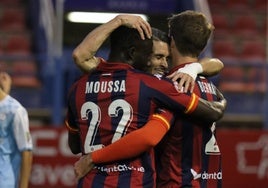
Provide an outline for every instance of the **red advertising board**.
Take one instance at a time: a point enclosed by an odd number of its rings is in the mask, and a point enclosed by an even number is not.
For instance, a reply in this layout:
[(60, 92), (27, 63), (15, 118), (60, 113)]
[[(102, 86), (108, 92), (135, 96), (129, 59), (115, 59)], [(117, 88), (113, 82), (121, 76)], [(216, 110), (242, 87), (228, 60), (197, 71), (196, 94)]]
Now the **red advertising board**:
[[(266, 131), (246, 130), (218, 130), (217, 134), (218, 142), (223, 158), (223, 188), (267, 188), (268, 184), (268, 132)], [(65, 188), (76, 187), (76, 181), (74, 177), (73, 165), (79, 156), (74, 156), (70, 151), (67, 142), (67, 132), (65, 128), (41, 127), (33, 127), (31, 129), (34, 145), (34, 156), (31, 180), (30, 181), (30, 188)]]
[(220, 147), (223, 158), (223, 188), (235, 188), (239, 187), (244, 188), (268, 188), (268, 131), (248, 130), (221, 130), (217, 132), (218, 139), (218, 143)]
[(30, 181), (30, 188), (65, 188), (76, 187), (76, 182), (73, 170), (73, 165), (78, 157), (73, 155), (70, 151), (69, 147), (67, 142), (68, 134), (65, 128), (52, 128), (54, 127), (47, 128), (43, 128), (35, 127), (31, 128), (31, 132), (33, 140), (34, 146), (34, 155), (33, 160), (32, 173)]

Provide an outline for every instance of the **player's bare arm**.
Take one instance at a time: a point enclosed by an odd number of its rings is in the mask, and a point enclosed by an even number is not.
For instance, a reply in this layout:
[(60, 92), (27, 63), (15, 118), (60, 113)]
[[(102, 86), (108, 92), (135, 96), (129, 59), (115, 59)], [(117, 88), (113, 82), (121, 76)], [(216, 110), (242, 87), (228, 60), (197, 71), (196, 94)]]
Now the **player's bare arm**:
[(212, 76), (216, 75), (224, 68), (224, 64), (223, 63), (220, 59), (216, 58), (203, 58), (199, 60), (199, 61), (202, 66), (202, 68), (203, 72), (199, 74), (206, 76)]
[(28, 188), (29, 181), (31, 173), (32, 161), (32, 151), (26, 151), (28, 150), (22, 152), (22, 154), (21, 167), (20, 172), (19, 187), (22, 188)]
[(210, 122), (216, 121), (220, 120), (223, 116), (227, 105), (227, 101), (224, 97), (222, 93), (217, 89), (216, 88), (216, 92), (218, 99), (218, 101), (207, 101), (201, 98), (199, 98), (199, 102), (195, 110), (192, 114), (195, 118), (202, 119), (203, 121)]
[(126, 26), (128, 27), (137, 29), (142, 39), (146, 37), (151, 38), (152, 34), (151, 28), (148, 22), (147, 22), (139, 16), (129, 15), (118, 15), (113, 19), (105, 24), (102, 25), (98, 27), (89, 33), (81, 43), (74, 49), (73, 53), (73, 57), (74, 61), (79, 68), (84, 72), (90, 72), (91, 70), (96, 68), (100, 61), (99, 58), (96, 58), (95, 55), (97, 51), (104, 42), (114, 30), (120, 26)]

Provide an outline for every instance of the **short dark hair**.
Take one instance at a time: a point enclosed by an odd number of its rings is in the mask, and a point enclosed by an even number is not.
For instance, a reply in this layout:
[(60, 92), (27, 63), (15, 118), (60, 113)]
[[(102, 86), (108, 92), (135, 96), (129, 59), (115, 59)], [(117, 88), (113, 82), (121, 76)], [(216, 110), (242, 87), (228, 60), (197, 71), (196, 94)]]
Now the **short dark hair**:
[(156, 41), (160, 41), (170, 44), (170, 38), (169, 38), (167, 33), (159, 29), (152, 27), (152, 39)]
[(205, 47), (206, 46), (211, 34), (214, 29), (214, 26), (210, 23), (207, 20), (204, 14), (200, 12), (189, 10), (188, 10), (181, 13), (174, 15), (168, 19), (169, 27), (169, 31), (170, 37), (173, 37), (176, 46), (180, 53), (184, 55), (189, 55), (194, 57), (198, 57)]
[[(136, 29), (125, 27), (127, 26), (120, 26), (111, 33), (110, 40), (110, 47), (109, 61), (118, 61), (132, 64), (135, 68), (137, 68), (141, 69), (143, 65), (142, 66), (143, 60), (147, 62), (152, 52), (153, 43), (152, 40), (147, 38), (143, 40), (140, 35), (138, 31)], [(131, 53), (134, 52), (136, 53)]]

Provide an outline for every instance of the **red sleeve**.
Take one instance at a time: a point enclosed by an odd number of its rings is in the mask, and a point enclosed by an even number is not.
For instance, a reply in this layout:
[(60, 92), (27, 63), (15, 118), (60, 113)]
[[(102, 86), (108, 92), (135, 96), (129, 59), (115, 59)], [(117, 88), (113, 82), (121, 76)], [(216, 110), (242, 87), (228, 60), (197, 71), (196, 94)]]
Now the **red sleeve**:
[(93, 152), (91, 157), (94, 163), (103, 163), (120, 160), (133, 157), (138, 155), (143, 152), (155, 146), (163, 137), (170, 127), (170, 120), (173, 119), (173, 115), (168, 111), (161, 111), (161, 114), (154, 114), (151, 119), (141, 128), (126, 135), (117, 141), (110, 145), (102, 149)]
[(193, 112), (193, 110), (194, 112), (197, 106), (199, 101), (199, 97), (195, 94), (193, 93), (191, 96), (190, 102), (185, 111), (185, 114), (189, 114)]

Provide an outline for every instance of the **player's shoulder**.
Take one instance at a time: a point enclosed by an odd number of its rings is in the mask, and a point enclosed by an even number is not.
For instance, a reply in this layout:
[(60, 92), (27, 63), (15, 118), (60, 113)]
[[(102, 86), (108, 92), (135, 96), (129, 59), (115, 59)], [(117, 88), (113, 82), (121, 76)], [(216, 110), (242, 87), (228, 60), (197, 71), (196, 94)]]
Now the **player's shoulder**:
[(79, 84), (85, 83), (88, 79), (89, 74), (87, 73), (80, 75), (72, 84), (69, 89), (69, 92), (74, 90)]
[(21, 109), (26, 110), (24, 106), (23, 106), (21, 102), (20, 102), (16, 99), (17, 98), (11, 97), (12, 103), (14, 106), (15, 107), (18, 109)]
[(6, 104), (12, 106), (17, 107), (21, 106), (21, 103), (15, 98), (9, 95), (8, 94), (5, 100)]
[(14, 113), (15, 112), (19, 110), (21, 110), (26, 111), (25, 107), (15, 98), (9, 95), (8, 94), (4, 101), (4, 107), (5, 105), (7, 110), (8, 109), (9, 111)]

